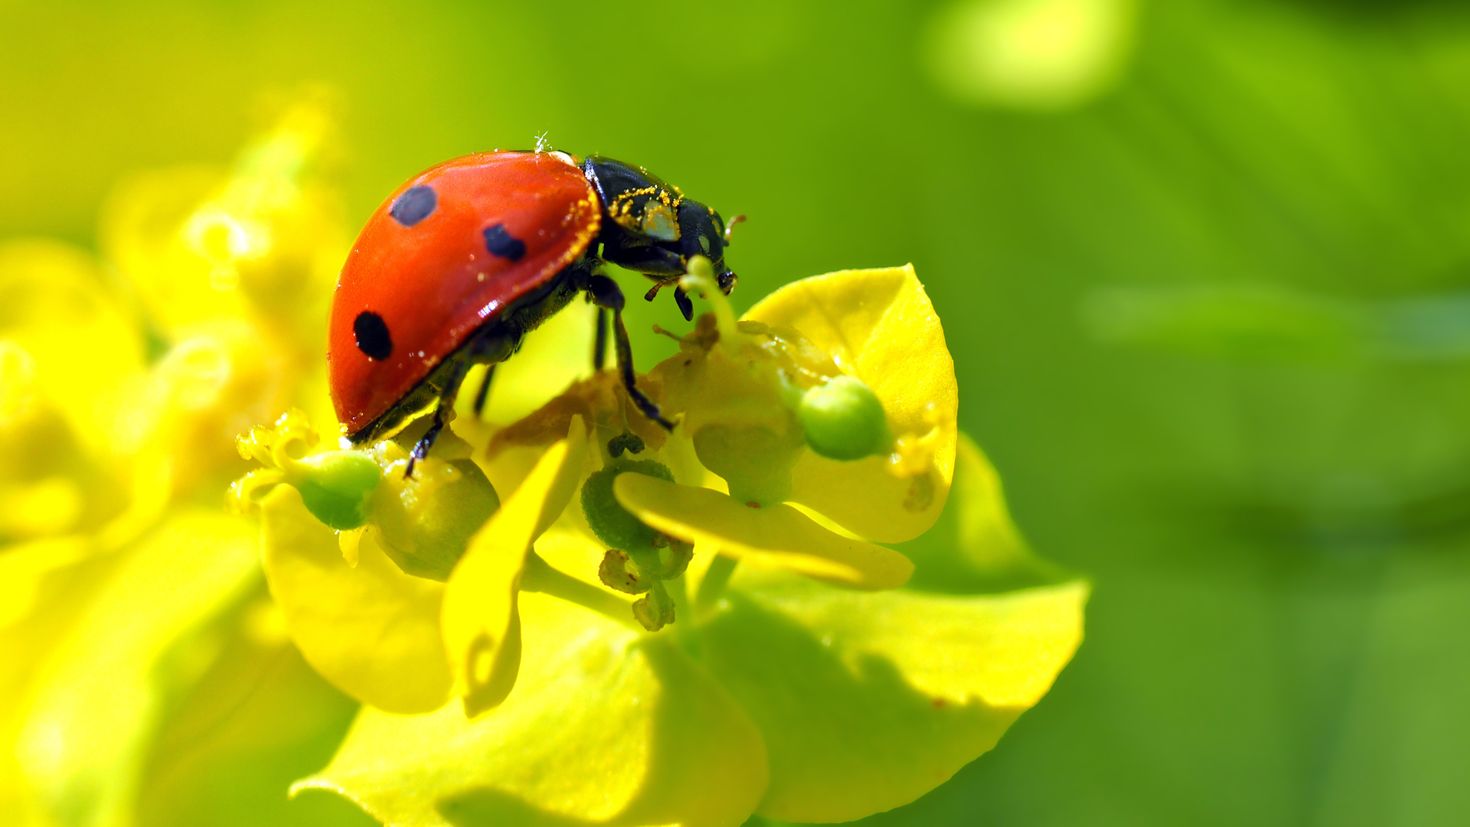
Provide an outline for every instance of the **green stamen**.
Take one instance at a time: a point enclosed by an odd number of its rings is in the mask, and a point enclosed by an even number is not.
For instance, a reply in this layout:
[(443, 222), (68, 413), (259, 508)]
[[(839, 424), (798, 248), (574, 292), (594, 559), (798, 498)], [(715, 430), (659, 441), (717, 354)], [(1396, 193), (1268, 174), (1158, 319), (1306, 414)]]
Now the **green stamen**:
[(730, 303), (718, 284), (710, 260), (703, 256), (693, 256), (688, 261), (689, 272), (679, 280), (679, 284), (688, 292), (697, 294), (708, 302), (715, 317), (721, 341), (730, 342), (736, 341), (739, 334), (736, 316)]

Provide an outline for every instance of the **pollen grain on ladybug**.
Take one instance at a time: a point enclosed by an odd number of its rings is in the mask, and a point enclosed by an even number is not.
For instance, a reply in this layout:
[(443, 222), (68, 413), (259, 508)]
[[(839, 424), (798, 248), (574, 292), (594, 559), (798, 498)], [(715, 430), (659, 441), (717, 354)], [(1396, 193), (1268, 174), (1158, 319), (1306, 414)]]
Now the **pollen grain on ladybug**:
[[(598, 306), (595, 369), (603, 368), (610, 324), (617, 370), (626, 394), (642, 415), (666, 429), (675, 427), (638, 386), (623, 311), (626, 302), (620, 287), (601, 270), (608, 263), (645, 274), (656, 283), (647, 298), (686, 275), (695, 256), (709, 259), (720, 290), (728, 293), (736, 279), (725, 263), (725, 222), (713, 208), (693, 200), (641, 167), (595, 155), (580, 160), (547, 148), (540, 137), (533, 152), (484, 152), (447, 161), (413, 178), (369, 219), (345, 264), (333, 300), (329, 352), (331, 391), (336, 413), (354, 444), (363, 444), (398, 431), (433, 404), (431, 422), (413, 449), (406, 473), (427, 454), (447, 422), (470, 366), (490, 365), (475, 395), (477, 417), (486, 399), (494, 365), (513, 356), (525, 336), (581, 293)], [(395, 346), (417, 353), (418, 360), (384, 362)], [(683, 290), (675, 289), (675, 301), (687, 319), (693, 311)]]

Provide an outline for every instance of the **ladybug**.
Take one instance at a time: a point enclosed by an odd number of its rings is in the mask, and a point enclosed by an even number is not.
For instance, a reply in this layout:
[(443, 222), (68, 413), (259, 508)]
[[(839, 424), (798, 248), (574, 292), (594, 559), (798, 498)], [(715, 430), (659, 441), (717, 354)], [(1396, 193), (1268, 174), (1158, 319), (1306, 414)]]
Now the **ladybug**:
[[(351, 443), (360, 444), (392, 432), (434, 404), (432, 423), (414, 447), (408, 470), (427, 453), (449, 418), (467, 371), (475, 364), (490, 365), (473, 403), (477, 417), (484, 405), (495, 365), (516, 353), (525, 335), (581, 293), (598, 307), (594, 367), (603, 367), (610, 315), (618, 370), (629, 397), (646, 417), (672, 430), (654, 402), (637, 389), (620, 288), (600, 269), (606, 261), (644, 274), (654, 281), (647, 300), (686, 274), (691, 256), (702, 255), (712, 262), (720, 289), (728, 295), (737, 280), (724, 261), (730, 228), (716, 212), (638, 166), (594, 155), (580, 161), (561, 151), (483, 152), (446, 161), (407, 181), (372, 214), (350, 253), (336, 286), (330, 318), (328, 353), (330, 389), (336, 413)], [(692, 302), (677, 285), (673, 295), (686, 320), (692, 318)]]

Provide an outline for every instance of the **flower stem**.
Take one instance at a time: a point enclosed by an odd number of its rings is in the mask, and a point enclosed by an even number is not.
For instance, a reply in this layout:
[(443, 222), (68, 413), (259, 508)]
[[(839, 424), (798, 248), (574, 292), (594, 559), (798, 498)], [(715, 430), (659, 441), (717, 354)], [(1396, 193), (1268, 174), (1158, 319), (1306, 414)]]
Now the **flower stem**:
[(737, 321), (730, 303), (716, 281), (709, 260), (702, 256), (695, 256), (690, 261), (688, 273), (680, 279), (680, 285), (690, 292), (697, 291), (710, 305), (715, 316), (717, 328), (722, 341), (733, 341), (738, 335)]
[(703, 660), (703, 647), (696, 623), (696, 617), (690, 597), (690, 583), (687, 574), (682, 574), (677, 578), (667, 581), (668, 592), (675, 605), (675, 620), (671, 625), (672, 636), (682, 650), (695, 661)]
[(723, 594), (736, 568), (738, 560), (732, 556), (716, 554), (700, 582), (695, 599), (695, 609), (702, 614), (712, 608)]
[(628, 628), (643, 631), (633, 615), (629, 603), (607, 591), (579, 580), (557, 569), (546, 562), (534, 552), (530, 552), (522, 576), (522, 590), (538, 592), (570, 602), (602, 615)]

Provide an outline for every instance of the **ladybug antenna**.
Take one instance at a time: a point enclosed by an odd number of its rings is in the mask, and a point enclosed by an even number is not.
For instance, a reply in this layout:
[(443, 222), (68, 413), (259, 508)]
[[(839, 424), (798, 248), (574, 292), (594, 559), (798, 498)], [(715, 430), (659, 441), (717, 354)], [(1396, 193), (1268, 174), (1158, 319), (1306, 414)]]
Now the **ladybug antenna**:
[(725, 246), (730, 246), (732, 242), (733, 231), (735, 226), (746, 221), (748, 217), (742, 213), (731, 218), (725, 228), (724, 233)]

